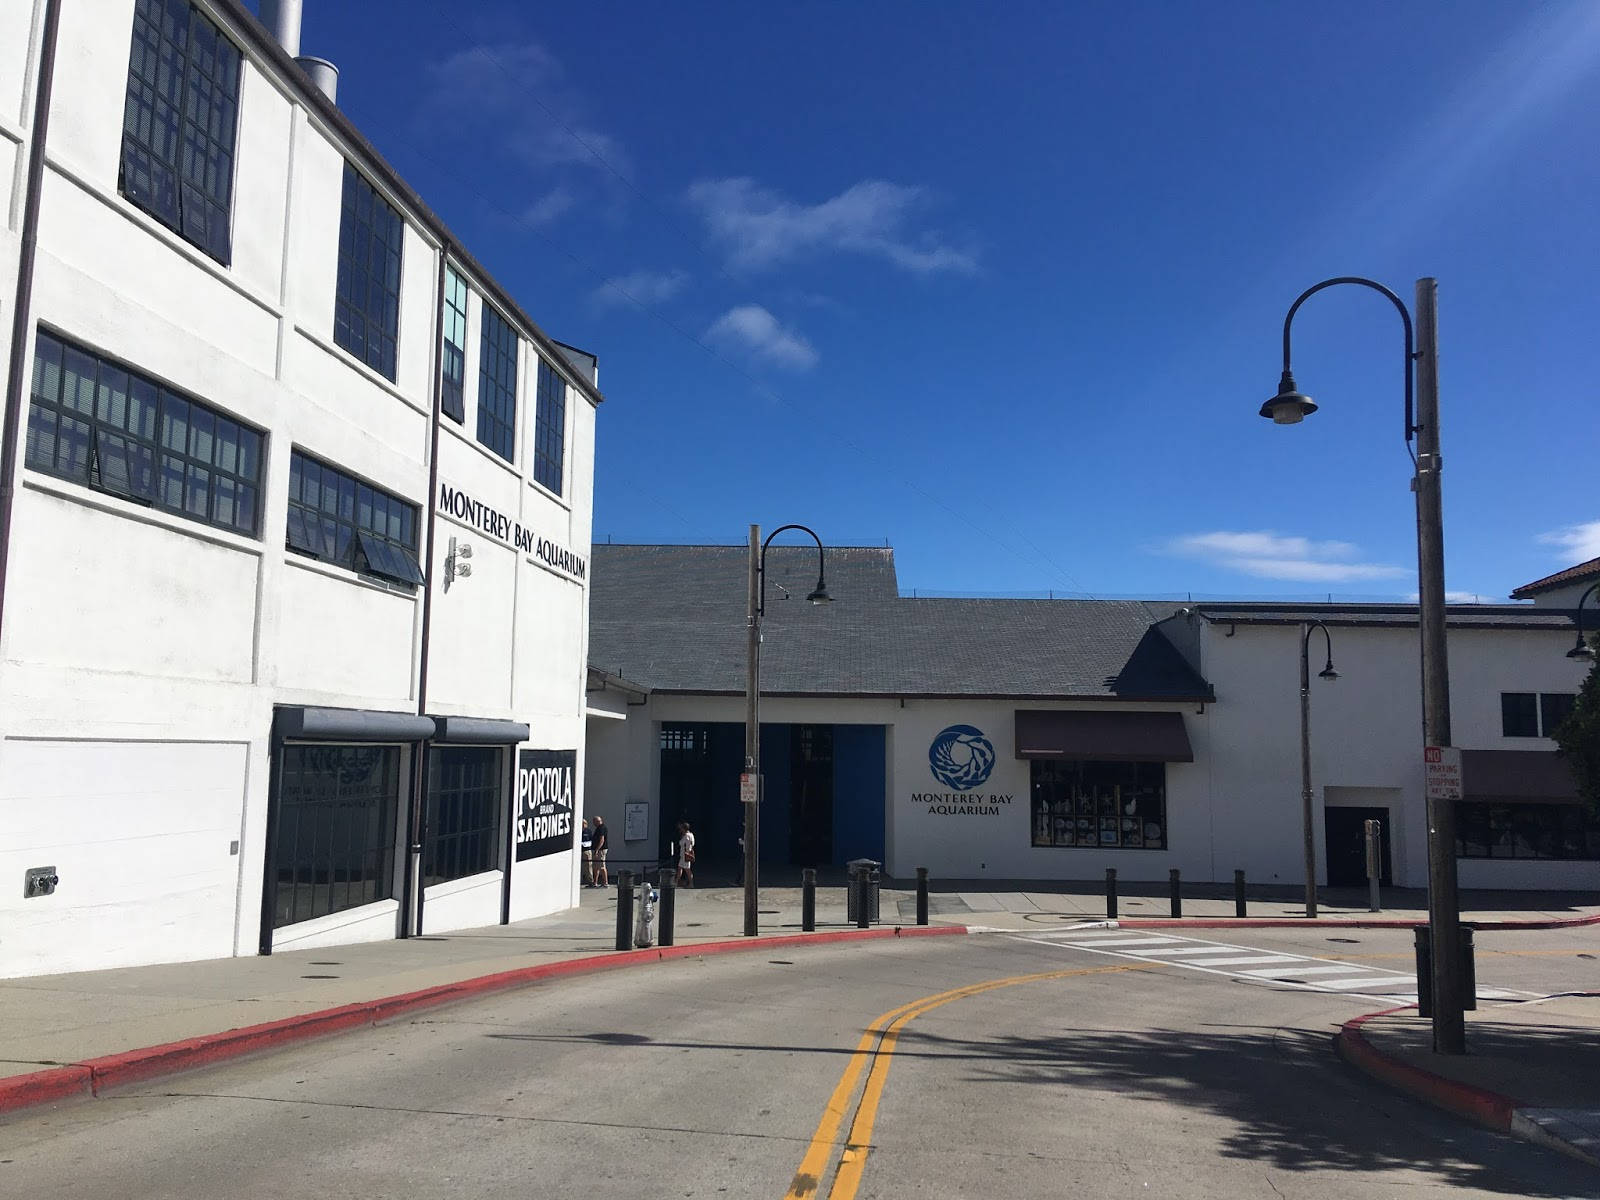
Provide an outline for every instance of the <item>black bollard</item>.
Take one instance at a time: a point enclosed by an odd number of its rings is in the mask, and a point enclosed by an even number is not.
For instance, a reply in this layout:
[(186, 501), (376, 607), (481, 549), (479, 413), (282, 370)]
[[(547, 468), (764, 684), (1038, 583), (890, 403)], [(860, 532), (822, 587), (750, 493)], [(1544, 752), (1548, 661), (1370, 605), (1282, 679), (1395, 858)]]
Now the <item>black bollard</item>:
[(1414, 929), (1414, 948), (1418, 999), (1417, 1004), (1417, 1012), (1419, 1017), (1432, 1017), (1431, 929), (1428, 925), (1421, 925)]
[(1474, 931), (1471, 926), (1463, 925), (1459, 927), (1460, 939), (1461, 970), (1463, 983), (1462, 990), (1462, 1006), (1464, 1011), (1475, 1011), (1477, 1007), (1475, 974)]
[(1171, 868), (1169, 872), (1169, 881), (1171, 912), (1172, 918), (1182, 918), (1182, 905), (1180, 887), (1180, 871), (1176, 868)]
[(620, 871), (617, 880), (617, 916), (615, 950), (624, 951), (631, 948), (631, 942), (633, 910), (633, 886), (631, 873), (627, 871)]
[(802, 929), (808, 933), (816, 929), (816, 870), (812, 868), (804, 868), (802, 874)]
[(658, 910), (659, 931), (658, 936), (658, 945), (665, 947), (674, 945), (675, 891), (675, 873), (663, 867), (658, 874), (659, 899)]
[(924, 867), (917, 867), (916, 922), (918, 926), (925, 926), (929, 924), (929, 890), (928, 869)]
[(1234, 873), (1235, 913), (1236, 917), (1243, 918), (1247, 915), (1245, 884), (1245, 872), (1241, 869), (1236, 869)]
[(1106, 906), (1106, 914), (1108, 919), (1115, 920), (1118, 916), (1117, 872), (1115, 868), (1107, 868), (1105, 874)]
[(870, 875), (867, 869), (862, 868), (853, 884), (857, 891), (857, 928), (866, 929), (870, 924), (869, 900), (870, 890)]

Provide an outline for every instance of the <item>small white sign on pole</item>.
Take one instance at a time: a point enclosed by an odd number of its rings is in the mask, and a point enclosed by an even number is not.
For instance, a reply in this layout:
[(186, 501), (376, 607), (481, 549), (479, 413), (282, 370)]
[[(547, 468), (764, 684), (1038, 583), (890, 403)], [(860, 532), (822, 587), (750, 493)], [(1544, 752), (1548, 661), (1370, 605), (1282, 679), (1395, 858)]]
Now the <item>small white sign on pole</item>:
[(1428, 800), (1460, 801), (1463, 796), (1461, 749), (1453, 747), (1426, 746), (1424, 756), (1425, 782), (1425, 795)]
[(759, 775), (744, 773), (740, 777), (740, 797), (741, 803), (751, 804), (759, 802)]

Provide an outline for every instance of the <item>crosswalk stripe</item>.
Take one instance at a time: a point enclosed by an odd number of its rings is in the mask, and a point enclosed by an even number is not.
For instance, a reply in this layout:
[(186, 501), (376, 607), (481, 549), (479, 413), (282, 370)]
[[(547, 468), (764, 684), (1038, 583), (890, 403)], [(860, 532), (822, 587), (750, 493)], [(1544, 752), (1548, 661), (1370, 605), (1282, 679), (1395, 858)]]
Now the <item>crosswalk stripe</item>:
[(1230, 946), (1155, 946), (1138, 952), (1152, 955), (1181, 956), (1195, 957), (1237, 953), (1238, 948)]
[(1137, 945), (1144, 946), (1162, 944), (1174, 942), (1178, 939), (1166, 938), (1132, 937), (1085, 942), (1080, 939), (1066, 944), (1075, 948), (1090, 949), (1111, 946), (1132, 946)]
[(1315, 986), (1322, 988), (1358, 987), (1363, 990), (1372, 991), (1400, 986), (1414, 986), (1415, 980), (1408, 976), (1351, 976), (1346, 978), (1316, 981)]
[(1350, 968), (1343, 966), (1323, 966), (1287, 967), (1276, 967), (1263, 970), (1252, 970), (1238, 973), (1246, 976), (1264, 978), (1276, 978), (1288, 976), (1307, 976), (1346, 973)]
[(1293, 956), (1261, 954), (1217, 959), (1208, 959), (1204, 965), (1211, 966), (1245, 965), (1256, 964), (1301, 962), (1306, 960), (1299, 956)]

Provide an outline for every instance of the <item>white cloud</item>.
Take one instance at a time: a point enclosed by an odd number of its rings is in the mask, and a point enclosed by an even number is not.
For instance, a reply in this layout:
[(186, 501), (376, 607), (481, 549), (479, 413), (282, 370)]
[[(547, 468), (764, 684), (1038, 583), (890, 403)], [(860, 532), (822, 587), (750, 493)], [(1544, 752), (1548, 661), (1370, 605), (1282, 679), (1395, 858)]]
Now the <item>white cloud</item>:
[(1577, 524), (1539, 535), (1537, 540), (1542, 544), (1557, 546), (1562, 552), (1563, 557), (1574, 563), (1586, 561), (1600, 556), (1600, 520)]
[(708, 331), (708, 336), (720, 341), (741, 345), (757, 356), (781, 366), (797, 369), (808, 369), (817, 363), (818, 355), (811, 345), (799, 334), (783, 327), (769, 311), (757, 305), (745, 305), (731, 309), (717, 320)]
[(761, 187), (748, 177), (698, 181), (688, 191), (689, 204), (700, 212), (715, 242), (723, 248), (732, 267), (751, 270), (773, 266), (805, 255), (831, 251), (843, 251), (879, 257), (916, 274), (943, 272), (971, 273), (977, 268), (975, 254), (951, 246), (934, 232), (911, 234), (905, 228), (909, 216), (924, 200), (922, 190), (878, 180), (860, 181), (833, 198), (814, 205), (799, 204)]
[(669, 272), (639, 271), (607, 280), (590, 294), (593, 303), (602, 308), (628, 303), (630, 299), (646, 305), (657, 304), (671, 299), (683, 291), (691, 278), (682, 269)]
[(571, 192), (564, 187), (556, 187), (524, 208), (521, 217), (525, 224), (536, 227), (551, 223), (573, 207), (575, 199)]
[(1414, 573), (1409, 567), (1355, 561), (1360, 549), (1352, 543), (1337, 541), (1317, 541), (1302, 537), (1281, 535), (1271, 531), (1216, 531), (1180, 536), (1165, 544), (1167, 553), (1203, 560), (1213, 565), (1257, 577), (1302, 582), (1336, 583), (1400, 578)]

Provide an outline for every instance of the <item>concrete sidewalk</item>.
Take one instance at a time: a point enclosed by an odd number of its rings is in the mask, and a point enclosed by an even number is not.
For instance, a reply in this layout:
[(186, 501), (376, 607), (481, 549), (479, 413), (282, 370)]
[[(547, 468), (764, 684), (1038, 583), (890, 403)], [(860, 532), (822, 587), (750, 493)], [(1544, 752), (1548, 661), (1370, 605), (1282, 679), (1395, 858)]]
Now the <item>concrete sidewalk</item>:
[(1511, 1004), (1490, 1004), (1467, 1014), (1467, 1055), (1443, 1056), (1433, 1053), (1430, 1021), (1418, 1016), (1413, 1006), (1371, 1014), (1345, 1023), (1335, 1042), (1342, 1057), (1370, 1075), (1427, 1102), (1494, 1129), (1514, 1133), (1600, 1167), (1600, 994), (1584, 993)]

